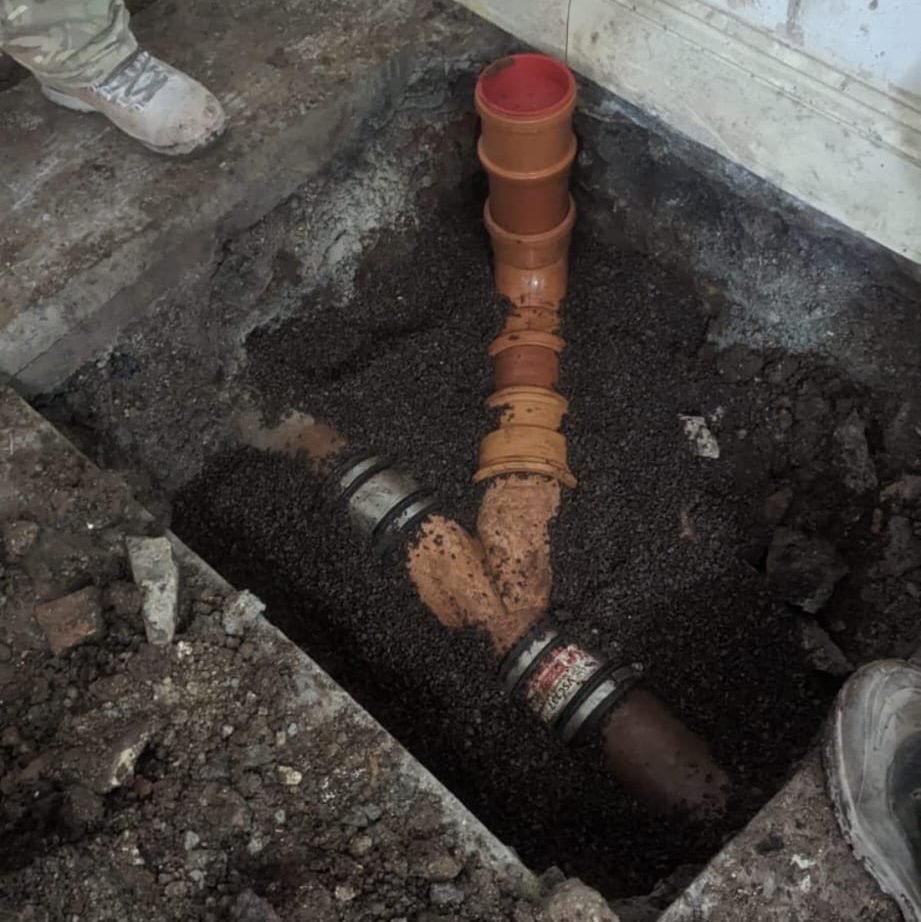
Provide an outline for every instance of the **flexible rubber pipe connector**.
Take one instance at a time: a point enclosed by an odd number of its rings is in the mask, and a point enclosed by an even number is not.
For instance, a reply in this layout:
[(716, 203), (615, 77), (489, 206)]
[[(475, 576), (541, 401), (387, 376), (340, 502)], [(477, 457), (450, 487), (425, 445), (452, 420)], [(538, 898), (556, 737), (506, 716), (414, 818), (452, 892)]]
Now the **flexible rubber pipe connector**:
[(391, 459), (374, 455), (366, 455), (358, 458), (353, 458), (338, 467), (329, 478), (330, 490), (335, 500), (346, 505), (350, 520), (360, 532), (370, 537), (376, 549), (381, 553), (392, 551), (436, 508), (437, 501), (432, 492), (423, 488), (409, 475), (394, 465)]
[(600, 732), (609, 764), (626, 789), (656, 810), (684, 809), (702, 819), (724, 811), (728, 778), (714, 761), (706, 743), (674, 717), (653, 694), (639, 685), (643, 670), (638, 664), (607, 663), (546, 625), (539, 625), (526, 634), (507, 654), (500, 667), (500, 679), (508, 692), (522, 700), (526, 706), (566, 742), (577, 744)]
[(500, 666), (500, 679), (511, 696), (519, 696), (534, 713), (566, 742), (578, 743), (586, 739), (601, 725), (605, 718), (639, 680), (643, 669), (635, 664), (617, 666), (602, 661), (576, 644), (564, 640), (553, 627), (539, 626), (527, 634), (508, 653)]

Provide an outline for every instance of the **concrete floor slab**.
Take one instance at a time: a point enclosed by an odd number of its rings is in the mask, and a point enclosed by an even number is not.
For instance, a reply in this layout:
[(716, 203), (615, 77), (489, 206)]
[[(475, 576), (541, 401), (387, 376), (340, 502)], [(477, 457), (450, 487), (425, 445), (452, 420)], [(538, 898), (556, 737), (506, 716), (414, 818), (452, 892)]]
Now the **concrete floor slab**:
[(227, 235), (257, 219), (357, 139), (364, 125), (385, 115), (420, 60), (443, 54), (445, 45), (489, 29), (469, 14), (437, 0), (339, 0), (319, 6), (284, 0), (190, 4), (155, 3), (136, 18), (135, 30), (145, 46), (202, 79), (223, 100), (232, 121), (227, 135), (214, 150), (193, 161), (177, 162), (154, 157), (97, 116), (83, 116), (55, 108), (42, 97), (33, 79), (0, 93), (0, 136), (5, 140), (0, 172), (0, 212), (6, 216), (0, 229), (0, 375), (33, 393), (52, 388), (108, 341), (119, 327), (157, 298), (209, 266)]
[(808, 757), (788, 784), (711, 862), (662, 916), (658, 922), (752, 922), (789, 922), (793, 920), (815, 920), (821, 922), (900, 922), (901, 916), (894, 903), (886, 897), (851, 852), (839, 830), (825, 787), (824, 771), (817, 751)]

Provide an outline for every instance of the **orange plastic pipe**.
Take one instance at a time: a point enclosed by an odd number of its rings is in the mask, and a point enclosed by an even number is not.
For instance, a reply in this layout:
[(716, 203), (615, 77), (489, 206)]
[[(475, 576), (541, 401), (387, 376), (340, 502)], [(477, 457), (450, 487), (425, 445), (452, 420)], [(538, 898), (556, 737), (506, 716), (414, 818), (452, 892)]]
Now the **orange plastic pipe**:
[(576, 83), (571, 71), (559, 61), (538, 54), (519, 54), (504, 58), (490, 65), (477, 82), (475, 99), (482, 126), (477, 152), (489, 178), (493, 215), (498, 224), (510, 233), (525, 234), (544, 233), (561, 223), (566, 217), (570, 168), (576, 154), (576, 141), (571, 127), (576, 98)]

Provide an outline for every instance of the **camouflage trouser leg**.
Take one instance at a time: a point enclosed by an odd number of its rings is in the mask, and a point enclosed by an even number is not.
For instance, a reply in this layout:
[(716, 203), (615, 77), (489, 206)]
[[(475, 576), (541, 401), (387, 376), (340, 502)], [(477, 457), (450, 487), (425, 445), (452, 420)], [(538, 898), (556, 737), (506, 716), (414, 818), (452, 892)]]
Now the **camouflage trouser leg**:
[(0, 50), (14, 58), (48, 84), (61, 89), (71, 89), (88, 85), (105, 78), (136, 50), (137, 44), (128, 26), (129, 16), (122, 0), (0, 0)]

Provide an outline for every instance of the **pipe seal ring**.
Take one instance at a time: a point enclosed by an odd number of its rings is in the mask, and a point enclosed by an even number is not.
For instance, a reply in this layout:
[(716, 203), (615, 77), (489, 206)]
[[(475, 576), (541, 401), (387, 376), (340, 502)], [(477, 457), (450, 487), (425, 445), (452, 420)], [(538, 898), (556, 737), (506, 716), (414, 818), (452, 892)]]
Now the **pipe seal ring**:
[(643, 670), (637, 663), (615, 668), (612, 664), (603, 668), (574, 696), (565, 712), (561, 714), (555, 729), (564, 742), (575, 744), (584, 741), (610, 711), (638, 682)]
[(536, 665), (547, 650), (559, 638), (556, 630), (545, 624), (531, 629), (506, 655), (500, 668), (499, 678), (509, 694), (513, 694), (521, 682)]

